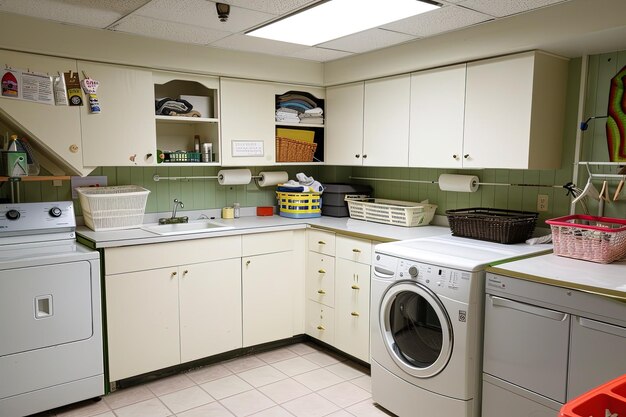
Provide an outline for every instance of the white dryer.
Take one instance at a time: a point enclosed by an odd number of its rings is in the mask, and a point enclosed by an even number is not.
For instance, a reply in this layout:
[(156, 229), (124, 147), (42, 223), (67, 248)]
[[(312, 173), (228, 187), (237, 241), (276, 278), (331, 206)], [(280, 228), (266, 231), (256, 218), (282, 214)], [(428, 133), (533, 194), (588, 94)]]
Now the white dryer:
[(551, 245), (503, 245), (445, 235), (377, 245), (374, 255), (371, 284), (371, 363), (373, 400), (381, 406), (401, 417), (417, 416), (438, 417), (480, 417), (480, 390), (485, 266), (497, 261), (551, 251)]

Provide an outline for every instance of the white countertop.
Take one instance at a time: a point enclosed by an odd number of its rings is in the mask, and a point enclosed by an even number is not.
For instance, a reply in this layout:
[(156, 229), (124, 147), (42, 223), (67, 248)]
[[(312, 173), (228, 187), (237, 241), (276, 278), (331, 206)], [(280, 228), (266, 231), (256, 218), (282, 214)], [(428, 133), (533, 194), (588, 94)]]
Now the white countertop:
[(608, 296), (626, 301), (626, 260), (609, 264), (603, 264), (563, 257), (552, 254), (539, 256), (501, 264), (488, 268), (487, 271), (504, 275), (587, 292)]
[(229, 229), (176, 235), (159, 235), (139, 228), (114, 231), (102, 231), (96, 232), (84, 226), (79, 226), (76, 231), (82, 243), (94, 248), (103, 248), (176, 241), (214, 237), (285, 230), (302, 229), (310, 226), (344, 233), (356, 237), (387, 242), (446, 234), (451, 233), (448, 227), (438, 226), (403, 227), (369, 222), (348, 218), (323, 217), (308, 219), (292, 219), (275, 215), (273, 216), (247, 216), (236, 219), (215, 219), (211, 222), (233, 227)]

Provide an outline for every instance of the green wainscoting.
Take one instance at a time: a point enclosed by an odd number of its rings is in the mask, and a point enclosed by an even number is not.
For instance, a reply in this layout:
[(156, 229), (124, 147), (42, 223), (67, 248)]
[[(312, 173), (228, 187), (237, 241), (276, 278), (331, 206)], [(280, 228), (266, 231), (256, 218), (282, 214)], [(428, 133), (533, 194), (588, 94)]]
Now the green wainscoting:
[[(373, 187), (375, 197), (408, 201), (421, 201), (427, 199), (438, 206), (437, 214), (444, 214), (446, 209), (470, 207), (487, 207), (536, 211), (537, 196), (542, 193), (549, 196), (549, 210), (540, 214), (540, 220), (569, 214), (570, 199), (564, 189), (545, 187), (483, 186), (475, 193), (461, 193), (440, 191), (437, 185), (400, 182), (362, 181), (351, 180), (350, 177), (387, 178), (436, 181), (441, 173), (453, 173), (477, 175), (482, 182), (539, 184), (552, 185), (562, 185), (572, 180), (576, 132), (579, 122), (577, 118), (581, 59), (575, 59), (570, 62), (566, 116), (561, 169), (552, 170), (508, 170), (504, 169), (456, 170), (409, 168), (382, 168), (319, 166), (252, 167), (253, 176), (262, 171), (287, 170), (293, 179), (296, 173), (303, 172), (323, 182), (349, 182), (368, 183)], [(255, 183), (239, 186), (220, 186), (216, 180), (170, 181), (153, 182), (153, 175), (168, 176), (215, 176), (220, 167), (172, 167), (161, 166), (146, 168), (108, 167), (97, 168), (91, 175), (107, 175), (109, 185), (135, 184), (151, 190), (147, 205), (147, 212), (168, 212), (171, 208), (173, 199), (177, 198), (185, 203), (185, 210), (219, 208), (238, 202), (243, 206), (274, 205), (275, 201), (275, 187), (259, 188)], [(610, 78), (626, 63), (626, 51), (590, 56), (586, 102), (587, 115), (606, 114)], [(59, 187), (55, 187), (50, 183), (22, 183), (22, 201), (40, 201), (67, 200), (71, 198), (70, 185), (66, 181)], [(582, 160), (607, 161), (607, 154), (603, 120), (592, 122), (584, 137)], [(626, 190), (620, 202), (607, 204), (606, 215), (626, 218)], [(586, 179), (586, 169), (582, 168), (579, 183), (584, 186)], [(6, 197), (8, 185), (3, 185), (1, 194)], [(595, 204), (590, 204), (592, 215), (597, 213)], [(616, 172), (616, 167), (603, 169), (607, 172)], [(611, 182), (611, 191), (615, 189), (616, 182)]]

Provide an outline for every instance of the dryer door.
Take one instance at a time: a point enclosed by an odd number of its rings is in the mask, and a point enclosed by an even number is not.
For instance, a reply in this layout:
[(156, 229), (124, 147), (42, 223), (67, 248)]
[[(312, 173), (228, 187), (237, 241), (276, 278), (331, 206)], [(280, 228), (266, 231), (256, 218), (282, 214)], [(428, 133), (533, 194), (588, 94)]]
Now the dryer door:
[(385, 346), (391, 357), (400, 368), (414, 377), (425, 378), (433, 376), (441, 372), (447, 364), (452, 353), (453, 339), (452, 327), (449, 317), (437, 295), (423, 285), (413, 281), (403, 280), (395, 283), (387, 290), (381, 302), (379, 316), (381, 332)]

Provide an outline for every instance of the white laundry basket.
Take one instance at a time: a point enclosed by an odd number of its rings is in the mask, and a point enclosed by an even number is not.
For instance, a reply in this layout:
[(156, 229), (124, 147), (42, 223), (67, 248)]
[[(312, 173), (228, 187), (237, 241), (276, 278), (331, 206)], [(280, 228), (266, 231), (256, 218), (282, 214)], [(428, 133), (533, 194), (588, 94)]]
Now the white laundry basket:
[(143, 218), (148, 195), (150, 191), (141, 187), (133, 185), (126, 185), (122, 186), (96, 187), (81, 187), (75, 188), (79, 196), (85, 224), (94, 231), (105, 231), (126, 229), (139, 227), (143, 222)]

